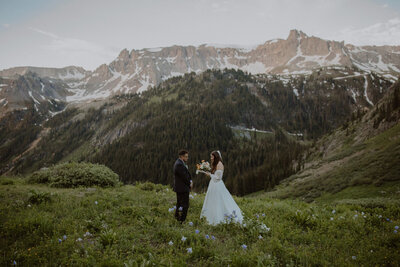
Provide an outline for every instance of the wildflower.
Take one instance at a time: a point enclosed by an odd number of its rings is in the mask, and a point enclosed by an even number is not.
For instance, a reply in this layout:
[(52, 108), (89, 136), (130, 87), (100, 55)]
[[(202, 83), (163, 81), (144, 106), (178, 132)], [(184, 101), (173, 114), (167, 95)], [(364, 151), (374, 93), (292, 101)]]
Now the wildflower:
[(260, 215), (256, 214), (257, 219), (260, 217), (258, 216)]
[(397, 230), (399, 229), (399, 226), (397, 226), (393, 227)]
[(181, 205), (178, 210), (181, 211), (183, 210), (183, 207)]
[(31, 205), (29, 204), (26, 206), (31, 207)]
[(174, 208), (169, 208), (168, 210), (169, 212), (173, 212), (174, 210)]
[(193, 226), (193, 222), (189, 222), (189, 226)]
[(187, 238), (183, 236), (182, 237), (181, 239), (183, 242), (186, 241)]
[(244, 249), (247, 249), (247, 247), (244, 243), (241, 247)]
[(14, 259), (13, 264), (13, 265), (17, 265), (17, 263)]
[(332, 214), (335, 214), (336, 211), (334, 210), (332, 210)]
[(208, 234), (204, 236), (206, 237), (204, 238), (209, 239), (210, 238)]
[(364, 215), (364, 212), (360, 213), (363, 215)]
[(170, 242), (168, 243), (170, 246), (174, 244), (173, 243), (172, 241), (168, 241)]
[(79, 237), (76, 241), (78, 242), (79, 240), (79, 242), (82, 241), (82, 238)]
[(65, 236), (64, 234), (63, 239), (66, 240), (67, 238), (66, 234)]
[(264, 223), (262, 223), (260, 228), (263, 230), (264, 230), (268, 232), (270, 231), (270, 227), (269, 229)]
[(397, 233), (399, 231), (395, 230), (394, 229), (394, 233)]
[(91, 233), (87, 231), (84, 235), (85, 237), (88, 236), (92, 236), (92, 234)]
[(194, 199), (194, 196), (191, 194), (188, 196), (192, 199)]
[(265, 214), (263, 212), (262, 216), (265, 217)]
[(259, 239), (263, 239), (263, 238), (260, 234), (258, 237)]
[(195, 231), (196, 235), (197, 234), (200, 232), (197, 228)]
[(378, 218), (382, 218), (382, 215), (379, 215)]
[(58, 242), (61, 243), (63, 241), (60, 239), (58, 239)]
[(192, 248), (190, 247), (191, 248), (187, 248), (187, 252), (190, 253), (192, 253)]
[(356, 256), (352, 256), (352, 259), (355, 260), (356, 260)]
[(194, 196), (197, 196), (197, 193), (194, 193)]
[(330, 217), (331, 222), (333, 220), (335, 219), (332, 217)]
[(215, 236), (212, 235), (211, 238), (213, 240), (217, 239), (215, 237)]

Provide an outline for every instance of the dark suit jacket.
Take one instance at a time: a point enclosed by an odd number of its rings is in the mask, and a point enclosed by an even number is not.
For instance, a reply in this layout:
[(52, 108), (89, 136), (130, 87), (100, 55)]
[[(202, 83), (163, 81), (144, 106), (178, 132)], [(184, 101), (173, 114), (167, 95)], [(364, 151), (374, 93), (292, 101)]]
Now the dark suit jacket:
[(182, 160), (178, 158), (175, 163), (174, 166), (174, 185), (173, 190), (176, 192), (190, 192), (190, 187), (191, 175), (187, 168), (184, 165)]

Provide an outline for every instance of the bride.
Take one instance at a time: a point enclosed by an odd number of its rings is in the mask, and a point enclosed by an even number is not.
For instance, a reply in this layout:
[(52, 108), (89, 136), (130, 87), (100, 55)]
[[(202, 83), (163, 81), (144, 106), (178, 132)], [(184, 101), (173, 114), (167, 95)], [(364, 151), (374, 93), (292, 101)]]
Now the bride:
[(209, 224), (215, 225), (226, 220), (241, 223), (243, 222), (243, 216), (241, 211), (226, 187), (222, 179), (224, 168), (222, 161), (222, 157), (220, 151), (214, 151), (210, 154), (211, 160), (211, 172), (203, 172), (211, 178), (209, 184), (203, 205), (201, 213), (200, 218), (205, 217)]

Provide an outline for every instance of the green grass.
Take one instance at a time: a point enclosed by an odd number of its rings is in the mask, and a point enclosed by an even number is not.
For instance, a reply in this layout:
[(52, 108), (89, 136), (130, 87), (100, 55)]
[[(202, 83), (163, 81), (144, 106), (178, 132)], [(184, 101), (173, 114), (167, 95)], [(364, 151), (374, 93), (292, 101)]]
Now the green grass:
[[(379, 190), (379, 187), (389, 182), (400, 183), (400, 123), (393, 127), (380, 134), (361, 143), (352, 145), (347, 142), (333, 154), (323, 160), (315, 161), (314, 165), (291, 176), (284, 180), (270, 192), (258, 192), (253, 196), (265, 195), (269, 197), (278, 198), (299, 198), (310, 203), (325, 193), (335, 194), (349, 187), (355, 187), (363, 185), (368, 185), (375, 190)], [(326, 164), (337, 164), (328, 171), (322, 171)], [(347, 160), (346, 157), (352, 157)]]
[[(344, 203), (333, 205), (325, 203), (309, 203), (293, 200), (283, 200), (267, 198), (234, 198), (244, 213), (247, 227), (230, 224), (211, 226), (199, 218), (205, 194), (198, 194), (191, 199), (186, 225), (178, 224), (169, 209), (175, 205), (176, 196), (169, 186), (157, 185), (149, 183), (111, 188), (52, 188), (45, 185), (27, 185), (24, 179), (8, 177), (0, 180), (13, 182), (0, 182), (0, 238), (1, 266), (8, 266), (15, 260), (19, 266), (149, 266), (283, 266), (396, 266), (400, 261), (400, 233), (394, 233), (394, 225), (400, 225), (400, 207), (387, 203), (382, 207), (364, 207), (357, 204)], [(260, 226), (263, 222), (271, 231), (261, 231)], [(206, 235), (215, 236), (215, 240), (205, 239)], [(192, 253), (187, 253), (187, 248), (192, 248)], [(181, 241), (182, 236), (187, 238), (186, 242)], [(242, 248), (242, 244), (248, 245), (246, 250)], [(199, 234), (195, 234), (195, 229), (201, 230)], [(84, 236), (87, 231), (91, 234)]]

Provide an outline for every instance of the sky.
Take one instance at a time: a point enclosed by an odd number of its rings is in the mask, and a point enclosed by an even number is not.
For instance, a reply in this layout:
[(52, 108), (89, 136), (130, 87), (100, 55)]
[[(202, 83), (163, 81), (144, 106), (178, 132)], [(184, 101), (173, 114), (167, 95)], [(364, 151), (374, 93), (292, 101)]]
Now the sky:
[(356, 45), (400, 45), (400, 0), (220, 0), (42, 0), (0, 0), (0, 69), (21, 66), (60, 67), (73, 65), (83, 67), (88, 70), (93, 70), (102, 64), (107, 64), (114, 60), (122, 49), (137, 49), (178, 45), (192, 45), (196, 46), (206, 43), (216, 44), (255, 45), (277, 38), (286, 39), (291, 29), (298, 29), (310, 36), (315, 36), (328, 40), (344, 41)]

